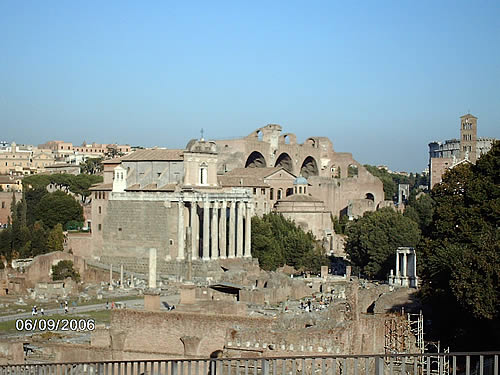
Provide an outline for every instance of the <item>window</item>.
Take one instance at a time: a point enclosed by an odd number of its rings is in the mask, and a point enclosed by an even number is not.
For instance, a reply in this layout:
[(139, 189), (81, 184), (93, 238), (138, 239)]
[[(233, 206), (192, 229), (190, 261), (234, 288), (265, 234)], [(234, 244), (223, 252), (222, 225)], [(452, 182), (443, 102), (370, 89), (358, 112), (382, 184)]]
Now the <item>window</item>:
[(102, 229), (102, 224), (98, 224), (98, 230), (101, 231)]
[(202, 164), (200, 167), (200, 184), (202, 185), (206, 185), (208, 182), (208, 173), (207, 166), (206, 164)]
[(265, 195), (266, 193), (265, 192), (265, 188), (262, 188), (261, 191), (261, 195)]
[(270, 200), (274, 200), (274, 190), (272, 187), (270, 190)]
[(5, 208), (5, 202), (2, 202), (2, 203), (1, 207), (4, 208)]
[(253, 194), (256, 195), (257, 191), (257, 189), (255, 188), (253, 188)]
[(299, 189), (299, 193), (302, 194), (302, 188), (300, 185)]
[(94, 193), (94, 198), (97, 199), (97, 192)]
[(278, 192), (277, 197), (279, 199), (277, 200), (282, 199), (282, 189), (279, 189)]
[(98, 208), (98, 213), (101, 214), (102, 212), (102, 208), (100, 205)]

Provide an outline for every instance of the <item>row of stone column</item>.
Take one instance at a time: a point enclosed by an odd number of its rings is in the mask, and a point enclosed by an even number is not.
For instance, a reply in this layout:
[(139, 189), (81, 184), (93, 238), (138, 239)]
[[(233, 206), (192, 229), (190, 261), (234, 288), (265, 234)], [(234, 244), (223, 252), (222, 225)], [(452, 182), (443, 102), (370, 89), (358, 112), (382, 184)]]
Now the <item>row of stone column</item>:
[[(416, 265), (415, 254), (401, 253), (397, 252), (396, 255), (396, 276), (406, 277), (411, 276), (415, 276), (416, 274)], [(411, 267), (410, 271), (410, 275), (408, 275), (408, 255), (410, 255), (411, 261), (410, 267)], [(402, 266), (400, 269), (400, 255), (402, 255)]]
[[(185, 221), (184, 214), (185, 202), (178, 202), (178, 260), (185, 260), (185, 241), (184, 236), (186, 225), (192, 228), (192, 238), (191, 245), (192, 259), (198, 259), (198, 254), (204, 260), (232, 258), (251, 257), (251, 224), (252, 208), (250, 203), (241, 201), (208, 201), (190, 202), (189, 217)], [(201, 255), (199, 251), (200, 219), (198, 214), (198, 206), (202, 209), (203, 223)], [(229, 218), (226, 216), (229, 208)], [(228, 228), (229, 233), (225, 233)]]

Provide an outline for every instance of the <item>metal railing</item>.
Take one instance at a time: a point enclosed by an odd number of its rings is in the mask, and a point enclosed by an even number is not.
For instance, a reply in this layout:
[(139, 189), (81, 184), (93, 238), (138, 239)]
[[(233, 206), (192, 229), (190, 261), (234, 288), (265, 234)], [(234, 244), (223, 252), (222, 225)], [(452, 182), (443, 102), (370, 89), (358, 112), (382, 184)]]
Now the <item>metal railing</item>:
[(240, 358), (186, 359), (112, 361), (7, 365), (0, 366), (0, 375), (133, 375), (137, 374), (150, 375), (334, 375), (382, 375), (386, 374), (395, 375), (499, 375), (499, 358), (500, 352), (483, 352), (479, 353), (453, 353), (374, 355), (334, 355), (312, 356), (274, 357)]

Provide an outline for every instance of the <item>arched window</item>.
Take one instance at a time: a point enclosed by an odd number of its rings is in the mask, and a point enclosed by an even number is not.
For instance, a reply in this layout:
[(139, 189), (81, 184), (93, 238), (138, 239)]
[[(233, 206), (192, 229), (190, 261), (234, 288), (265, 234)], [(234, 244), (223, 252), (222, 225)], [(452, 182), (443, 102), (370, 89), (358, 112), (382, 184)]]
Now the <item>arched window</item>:
[(299, 194), (302, 194), (302, 188), (300, 185), (299, 190)]
[(279, 189), (278, 192), (277, 197), (279, 199), (277, 200), (282, 199), (282, 189)]

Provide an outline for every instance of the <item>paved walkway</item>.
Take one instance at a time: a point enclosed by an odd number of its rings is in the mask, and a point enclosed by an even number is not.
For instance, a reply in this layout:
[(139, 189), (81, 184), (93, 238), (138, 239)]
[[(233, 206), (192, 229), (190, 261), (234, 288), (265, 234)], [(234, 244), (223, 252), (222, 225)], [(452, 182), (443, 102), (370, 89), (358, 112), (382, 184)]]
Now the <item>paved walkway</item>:
[[(74, 307), (69, 304), (69, 309), (68, 316), (83, 312), (105, 310), (107, 304), (103, 303), (101, 304), (87, 305)], [(144, 305), (144, 301), (142, 297), (137, 299), (121, 301), (116, 301), (115, 304), (119, 303), (123, 305), (128, 308), (142, 308)], [(27, 312), (25, 313), (21, 313), (2, 316), (0, 318), (0, 322), (14, 320), (19, 319), (32, 318), (31, 312)], [(171, 296), (160, 297), (162, 302), (167, 302), (170, 304), (174, 304), (178, 302), (179, 296), (175, 295)], [(55, 314), (64, 314), (64, 310), (60, 308), (56, 308), (54, 309), (49, 309), (44, 311), (46, 317)], [(111, 303), (112, 299), (108, 299), (109, 303), (108, 306), (111, 307)], [(40, 311), (38, 311), (38, 317), (41, 317)], [(164, 309), (163, 305), (161, 305), (161, 309)]]

